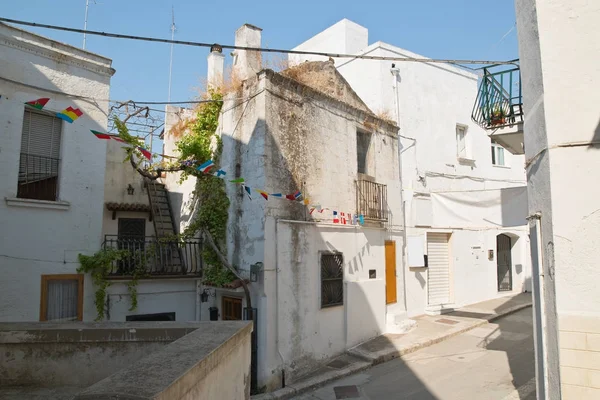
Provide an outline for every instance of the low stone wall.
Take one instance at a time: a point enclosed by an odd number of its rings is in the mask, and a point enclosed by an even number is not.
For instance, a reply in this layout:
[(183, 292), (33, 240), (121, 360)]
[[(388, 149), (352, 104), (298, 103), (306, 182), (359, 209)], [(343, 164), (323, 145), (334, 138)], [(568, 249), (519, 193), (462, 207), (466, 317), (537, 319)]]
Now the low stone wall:
[(103, 323), (94, 324), (86, 323), (60, 324), (36, 323), (0, 323), (0, 387), (47, 387), (75, 386), (83, 388), (74, 399), (113, 399), (115, 395), (121, 398), (152, 399), (182, 399), (205, 398), (240, 399), (249, 398), (252, 323), (244, 321), (183, 323), (169, 322)]

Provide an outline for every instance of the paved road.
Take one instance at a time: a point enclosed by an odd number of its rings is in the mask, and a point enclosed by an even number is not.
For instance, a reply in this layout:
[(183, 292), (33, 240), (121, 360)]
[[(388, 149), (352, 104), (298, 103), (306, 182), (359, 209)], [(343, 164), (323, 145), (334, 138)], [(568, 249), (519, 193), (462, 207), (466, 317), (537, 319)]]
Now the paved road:
[(534, 347), (532, 335), (532, 312), (530, 307), (456, 337), (392, 361), (334, 382), (315, 391), (296, 397), (295, 400), (324, 400), (357, 399), (384, 400), (393, 399), (432, 400), (535, 400), (534, 367)]

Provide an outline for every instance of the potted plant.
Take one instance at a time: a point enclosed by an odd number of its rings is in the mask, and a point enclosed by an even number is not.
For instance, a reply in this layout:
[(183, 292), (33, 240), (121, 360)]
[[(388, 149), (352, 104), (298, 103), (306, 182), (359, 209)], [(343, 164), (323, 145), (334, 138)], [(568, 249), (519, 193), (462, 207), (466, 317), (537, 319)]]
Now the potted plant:
[(501, 125), (505, 123), (505, 119), (506, 115), (504, 111), (501, 107), (500, 105), (495, 105), (491, 113), (491, 122), (490, 120), (491, 125), (495, 126), (496, 125)]

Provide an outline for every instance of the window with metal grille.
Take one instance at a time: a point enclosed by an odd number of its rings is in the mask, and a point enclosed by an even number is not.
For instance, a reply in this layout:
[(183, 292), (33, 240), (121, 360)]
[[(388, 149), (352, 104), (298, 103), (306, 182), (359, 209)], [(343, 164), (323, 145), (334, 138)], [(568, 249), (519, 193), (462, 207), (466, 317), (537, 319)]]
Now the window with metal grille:
[(321, 281), (321, 308), (329, 307), (343, 304), (343, 299), (344, 295), (343, 290), (343, 253), (321, 253), (320, 259)]
[(371, 134), (361, 131), (357, 131), (357, 172), (363, 174), (368, 174), (368, 152), (370, 144)]
[(40, 321), (52, 321), (56, 322), (81, 321), (83, 314), (83, 275), (79, 274), (58, 274), (56, 275), (42, 275), (42, 287), (40, 313)]
[(21, 143), (17, 198), (24, 198), (55, 201), (58, 195), (59, 169), (62, 121), (51, 114), (25, 109), (24, 114)]

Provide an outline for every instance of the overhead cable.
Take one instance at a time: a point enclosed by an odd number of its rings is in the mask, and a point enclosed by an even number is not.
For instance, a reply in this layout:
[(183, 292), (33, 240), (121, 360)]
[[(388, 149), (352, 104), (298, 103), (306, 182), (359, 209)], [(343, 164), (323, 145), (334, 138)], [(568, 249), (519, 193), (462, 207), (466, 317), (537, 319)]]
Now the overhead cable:
[(222, 45), (214, 43), (208, 43), (167, 39), (120, 34), (59, 26), (31, 22), (0, 17), (0, 22), (4, 22), (41, 28), (100, 36), (123, 39), (165, 43), (199, 47), (209, 47), (217, 46), (225, 49), (255, 51), (274, 53), (306, 55), (313, 55), (334, 58), (344, 58), (374, 60), (384, 61), (407, 62), (438, 63), (454, 64), (458, 65), (465, 64), (487, 64), (502, 65), (515, 64), (516, 60), (505, 61), (483, 60), (438, 59), (405, 57), (392, 57), (336, 53), (293, 50), (269, 48), (254, 47), (230, 45)]

